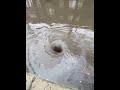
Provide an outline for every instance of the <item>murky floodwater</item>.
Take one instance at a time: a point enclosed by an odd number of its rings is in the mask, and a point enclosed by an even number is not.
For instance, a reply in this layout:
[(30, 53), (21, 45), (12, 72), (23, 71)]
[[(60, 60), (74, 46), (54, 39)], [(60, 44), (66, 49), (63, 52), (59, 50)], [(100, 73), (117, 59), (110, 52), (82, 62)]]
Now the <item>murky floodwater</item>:
[(74, 25), (85, 26), (88, 28), (92, 28), (93, 30), (94, 26), (94, 0), (26, 0), (27, 12), (26, 16), (27, 18), (27, 22), (38, 23), (40, 22), (49, 23), (49, 24), (54, 22), (55, 23), (63, 23), (63, 24), (65, 23)]
[(27, 11), (26, 32), (26, 63), (27, 67), (26, 68), (26, 72), (30, 72), (34, 74), (38, 77), (44, 79), (60, 84), (70, 87), (75, 88), (82, 90), (93, 90), (94, 88), (94, 43), (93, 16), (93, 1), (91, 0), (27, 0), (26, 7), (27, 5)]

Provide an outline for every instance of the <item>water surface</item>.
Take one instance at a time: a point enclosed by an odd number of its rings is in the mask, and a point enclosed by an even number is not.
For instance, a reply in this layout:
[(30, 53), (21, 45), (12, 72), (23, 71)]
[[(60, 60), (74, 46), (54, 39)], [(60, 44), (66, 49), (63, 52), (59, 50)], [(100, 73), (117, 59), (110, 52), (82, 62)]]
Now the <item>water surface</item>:
[(48, 80), (58, 84), (64, 85), (68, 87), (76, 88), (80, 90), (93, 90), (94, 88), (94, 25), (93, 20), (94, 22), (93, 10), (94, 6), (93, 5), (93, 0), (27, 0), (26, 3), (26, 7), (27, 11), (26, 16), (26, 64), (26, 72), (28, 72), (32, 73), (38, 77), (39, 78)]

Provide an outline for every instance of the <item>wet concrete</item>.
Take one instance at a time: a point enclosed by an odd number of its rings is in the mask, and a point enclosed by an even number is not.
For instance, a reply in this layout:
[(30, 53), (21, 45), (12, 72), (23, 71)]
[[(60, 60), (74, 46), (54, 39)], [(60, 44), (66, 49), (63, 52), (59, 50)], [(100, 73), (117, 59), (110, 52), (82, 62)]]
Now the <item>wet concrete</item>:
[(55, 83), (44, 80), (38, 79), (33, 76), (35, 75), (32, 75), (28, 73), (27, 75), (26, 73), (26, 90), (77, 90), (75, 89), (69, 88), (61, 85), (55, 84)]

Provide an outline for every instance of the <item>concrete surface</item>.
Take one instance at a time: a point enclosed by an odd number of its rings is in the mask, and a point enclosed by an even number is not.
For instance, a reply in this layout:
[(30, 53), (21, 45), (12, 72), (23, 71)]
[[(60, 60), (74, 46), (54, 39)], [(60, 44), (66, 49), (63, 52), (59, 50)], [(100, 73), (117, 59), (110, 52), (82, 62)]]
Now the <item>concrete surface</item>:
[(27, 75), (26, 73), (26, 90), (74, 90), (76, 89), (72, 89), (59, 85), (56, 84), (48, 81), (35, 78), (32, 74), (28, 73)]

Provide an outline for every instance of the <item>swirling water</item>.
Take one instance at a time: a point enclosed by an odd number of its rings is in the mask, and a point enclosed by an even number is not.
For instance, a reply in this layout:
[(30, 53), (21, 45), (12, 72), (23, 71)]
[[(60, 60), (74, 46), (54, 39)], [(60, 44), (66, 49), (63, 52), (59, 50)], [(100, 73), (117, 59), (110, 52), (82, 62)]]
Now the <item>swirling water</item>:
[[(68, 24), (58, 24), (54, 23), (50, 24), (42, 23), (34, 24), (30, 23), (26, 25), (26, 56), (27, 72), (33, 73), (35, 75), (39, 78), (44, 79), (63, 85), (70, 87), (75, 88), (82, 90), (93, 90), (94, 84), (94, 31), (89, 29), (83, 29), (79, 27), (72, 27), (70, 28)], [(69, 33), (71, 29), (72, 31), (73, 32)]]

